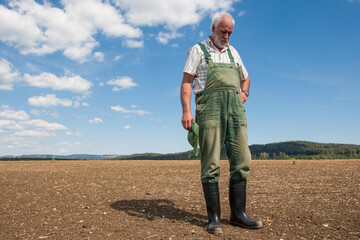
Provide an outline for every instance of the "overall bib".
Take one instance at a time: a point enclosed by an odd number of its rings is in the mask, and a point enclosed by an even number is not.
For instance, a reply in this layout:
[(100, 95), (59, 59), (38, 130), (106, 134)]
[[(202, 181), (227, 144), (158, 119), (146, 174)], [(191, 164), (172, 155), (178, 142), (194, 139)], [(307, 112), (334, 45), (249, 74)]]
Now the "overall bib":
[(210, 55), (202, 43), (198, 43), (205, 55), (207, 64), (207, 79), (204, 91), (196, 96), (196, 121), (199, 126), (199, 143), (201, 155), (201, 178), (202, 182), (217, 182), (220, 176), (220, 157), (224, 144), (225, 144), (230, 166), (230, 179), (237, 180), (246, 179), (250, 171), (251, 154), (248, 146), (247, 123), (244, 106), (239, 95), (240, 89), (239, 74), (232, 55), (230, 49), (227, 50), (231, 63), (214, 63)]

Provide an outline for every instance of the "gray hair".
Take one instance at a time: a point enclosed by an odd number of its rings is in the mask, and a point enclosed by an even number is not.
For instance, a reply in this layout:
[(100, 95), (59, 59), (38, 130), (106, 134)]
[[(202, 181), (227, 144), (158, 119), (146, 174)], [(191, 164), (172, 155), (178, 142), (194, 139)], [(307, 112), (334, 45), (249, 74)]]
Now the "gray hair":
[(235, 21), (233, 17), (229, 14), (225, 12), (219, 12), (221, 13), (217, 13), (213, 16), (212, 21), (210, 28), (212, 30), (213, 25), (215, 28), (215, 30), (218, 26), (220, 22), (224, 16), (229, 16), (231, 18), (233, 25), (235, 25)]

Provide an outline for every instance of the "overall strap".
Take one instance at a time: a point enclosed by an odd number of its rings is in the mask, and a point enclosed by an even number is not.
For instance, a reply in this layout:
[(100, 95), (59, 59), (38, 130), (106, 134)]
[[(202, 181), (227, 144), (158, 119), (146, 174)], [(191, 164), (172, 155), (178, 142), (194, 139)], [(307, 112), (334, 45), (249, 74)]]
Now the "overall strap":
[(227, 50), (229, 57), (232, 63), (233, 61), (234, 63), (234, 58), (230, 50), (230, 47), (228, 47)]
[(205, 47), (202, 43), (198, 43), (198, 44), (201, 48), (205, 56), (206, 60), (207, 63), (212, 60), (211, 57), (211, 56), (208, 51), (207, 51)]

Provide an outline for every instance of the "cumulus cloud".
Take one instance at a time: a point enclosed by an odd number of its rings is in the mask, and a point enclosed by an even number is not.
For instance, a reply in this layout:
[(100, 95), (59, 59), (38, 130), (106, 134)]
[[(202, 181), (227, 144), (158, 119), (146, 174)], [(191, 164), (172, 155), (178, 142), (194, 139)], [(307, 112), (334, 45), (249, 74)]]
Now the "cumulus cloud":
[(104, 121), (100, 118), (95, 118), (91, 120), (88, 121), (91, 123), (98, 124), (103, 122)]
[(123, 10), (128, 21), (130, 23), (136, 26), (149, 26), (164, 25), (169, 29), (176, 29), (186, 25), (190, 25), (198, 23), (206, 14), (213, 13), (219, 11), (226, 11), (232, 9), (232, 4), (239, 0), (210, 0), (206, 1), (202, 0), (169, 0), (165, 1), (161, 0), (152, 0), (150, 5), (149, 0), (115, 0), (115, 4)]
[(0, 90), (13, 90), (13, 86), (14, 82), (19, 81), (20, 79), (18, 71), (14, 68), (10, 62), (5, 59), (1, 58), (0, 61)]
[(76, 93), (85, 93), (91, 88), (92, 84), (92, 83), (86, 80), (79, 76), (70, 76), (58, 77), (55, 75), (51, 73), (44, 72), (39, 75), (31, 76), (33, 75), (27, 74), (24, 75), (24, 79), (30, 86), (42, 88), (50, 88), (54, 90), (65, 90), (70, 91)]
[(157, 39), (160, 43), (165, 44), (166, 44), (170, 41), (168, 40), (175, 39), (181, 37), (183, 37), (181, 36), (183, 35), (176, 32), (172, 32), (168, 33), (160, 32), (157, 37)]
[(99, 62), (103, 62), (104, 58), (104, 53), (100, 52), (95, 52), (94, 54), (94, 58)]
[(119, 77), (115, 79), (110, 80), (106, 83), (109, 85), (111, 85), (116, 86), (113, 89), (113, 91), (117, 91), (125, 89), (128, 89), (133, 87), (138, 86), (130, 77), (124, 76), (126, 77)]
[[(124, 47), (143, 47), (143, 41), (132, 40), (142, 38), (143, 33), (140, 27), (148, 26), (152, 27), (162, 25), (171, 32), (176, 32), (176, 30), (186, 25), (193, 25), (198, 23), (206, 16), (219, 11), (231, 11), (233, 3), (240, 0), (166, 0), (152, 0), (150, 4), (148, 0), (114, 0), (110, 1), (92, 0), (84, 0), (80, 1), (66, 0), (60, 1), (61, 6), (55, 6), (49, 1), (22, 0), (9, 0), (7, 6), (0, 5), (0, 40), (16, 48), (23, 54), (43, 55), (60, 51), (68, 58), (81, 63), (88, 60), (93, 50), (99, 43), (95, 38), (99, 33), (109, 37), (114, 37), (128, 39), (124, 41)], [(172, 39), (165, 35), (157, 38), (162, 43), (180, 36), (175, 34)]]
[(24, 138), (39, 137), (49, 137), (56, 136), (55, 131), (64, 130), (68, 128), (61, 124), (57, 123), (53, 123), (40, 119), (30, 119), (29, 115), (24, 111), (18, 111), (12, 110), (8, 105), (4, 105), (0, 107), (0, 126), (0, 132), (10, 134), (11, 137), (4, 137), (0, 138), (0, 146), (3, 143), (19, 147), (24, 146), (34, 146), (35, 142), (31, 140), (30, 144), (24, 142)]
[(134, 114), (141, 115), (150, 114), (150, 112), (142, 110), (128, 110), (118, 105), (116, 106), (111, 106), (111, 108), (112, 110), (121, 112), (127, 114)]
[(0, 119), (0, 131), (3, 132), (5, 130), (21, 130), (24, 128), (14, 120), (4, 120)]
[(243, 10), (238, 13), (238, 17), (242, 17), (241, 16), (245, 15), (246, 11), (244, 10)]
[(34, 127), (40, 129), (48, 130), (53, 131), (60, 130), (64, 130), (68, 129), (64, 126), (60, 124), (56, 123), (50, 123), (44, 120), (40, 119), (36, 119), (32, 120), (24, 121), (20, 122), (21, 125), (27, 127)]
[(78, 131), (74, 132), (70, 131), (68, 131), (67, 130), (66, 135), (71, 136), (81, 136), (84, 134), (82, 132)]
[(148, 0), (115, 0), (115, 5), (117, 6), (125, 12), (125, 16), (128, 22), (135, 26), (148, 26), (152, 27), (162, 25), (171, 32), (167, 33), (159, 32), (157, 39), (161, 44), (167, 44), (170, 40), (183, 36), (177, 32), (177, 30), (182, 27), (188, 25), (193, 25), (198, 23), (207, 15), (211, 15), (219, 11), (231, 11), (233, 3), (240, 0), (211, 0), (207, 1), (201, 0), (169, 0), (165, 1), (161, 0), (152, 0), (150, 5)]
[(14, 133), (15, 136), (26, 137), (45, 137), (56, 136), (56, 134), (47, 132), (45, 131), (29, 130), (25, 130), (23, 131), (19, 131)]
[(127, 47), (130, 48), (143, 48), (144, 44), (144, 41), (138, 41), (130, 39), (126, 39), (128, 40), (124, 40), (122, 45)]
[(17, 111), (10, 109), (10, 107), (6, 105), (2, 105), (0, 109), (0, 116), (1, 118), (17, 120), (27, 120), (31, 117), (24, 111)]
[(121, 59), (122, 58), (124, 57), (121, 55), (117, 55), (116, 57), (115, 55), (114, 61), (117, 61)]
[(49, 94), (45, 96), (35, 96), (28, 99), (28, 103), (32, 106), (39, 107), (48, 107), (61, 105), (60, 106), (68, 107), (72, 106), (72, 101), (68, 99), (60, 99), (56, 97), (57, 96), (53, 94)]
[(119, 11), (107, 1), (91, 0), (76, 1), (68, 0), (61, 1), (62, 8), (54, 7), (48, 0), (41, 4), (33, 0), (10, 0), (7, 7), (0, 5), (0, 40), (9, 44), (19, 49), (22, 54), (29, 54), (42, 55), (52, 53), (56, 51), (63, 51), (64, 56), (79, 62), (83, 62), (87, 60), (92, 51), (99, 43), (92, 37), (98, 33), (102, 33), (107, 36), (114, 37), (137, 38), (142, 36), (142, 31), (138, 28), (134, 27), (127, 23)]

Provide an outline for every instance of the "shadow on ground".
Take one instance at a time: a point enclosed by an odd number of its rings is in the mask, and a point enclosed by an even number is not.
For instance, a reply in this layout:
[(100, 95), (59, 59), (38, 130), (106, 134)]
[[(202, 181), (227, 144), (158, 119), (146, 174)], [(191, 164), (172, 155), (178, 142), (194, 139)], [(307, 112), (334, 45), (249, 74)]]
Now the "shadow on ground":
[(201, 215), (188, 212), (174, 207), (174, 203), (170, 200), (164, 199), (146, 200), (142, 199), (140, 200), (121, 200), (110, 204), (111, 208), (127, 213), (128, 215), (146, 219), (152, 221), (158, 218), (166, 218), (174, 221), (178, 221), (187, 222), (194, 225), (202, 227), (206, 226), (207, 222), (207, 217)]

